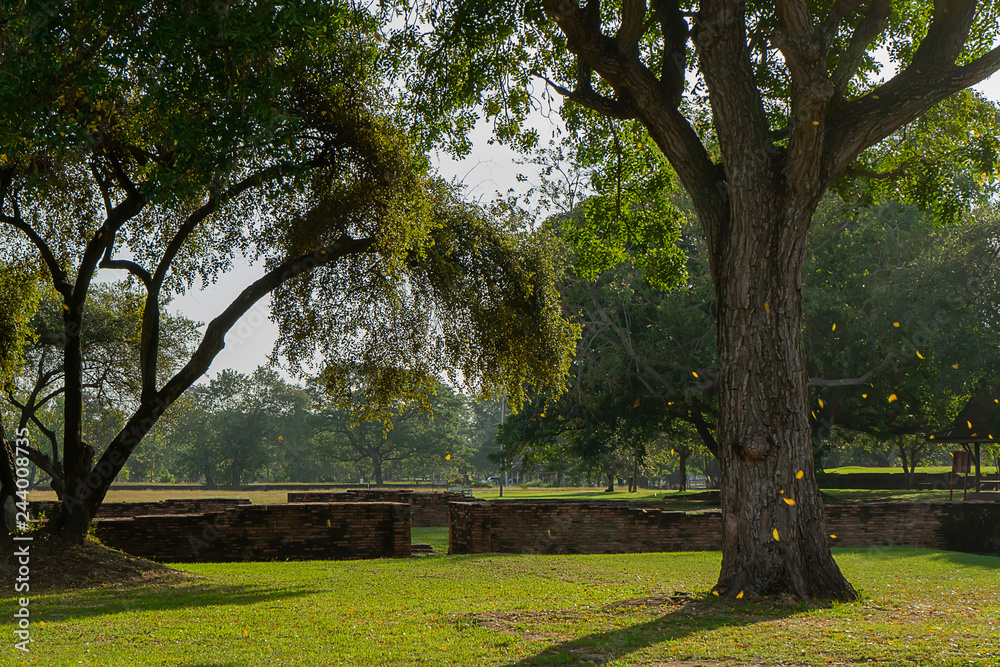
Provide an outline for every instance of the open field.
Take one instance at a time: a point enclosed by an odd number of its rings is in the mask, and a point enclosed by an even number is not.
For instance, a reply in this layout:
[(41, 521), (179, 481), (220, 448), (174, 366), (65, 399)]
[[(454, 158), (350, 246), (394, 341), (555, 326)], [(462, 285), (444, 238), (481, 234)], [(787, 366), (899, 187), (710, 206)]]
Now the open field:
[[(905, 474), (900, 466), (886, 468), (882, 467), (843, 466), (835, 468), (827, 468), (824, 472), (837, 474), (860, 473), (872, 473)], [(932, 474), (947, 473), (951, 471), (951, 466), (918, 466), (915, 472)], [(987, 471), (993, 466), (985, 465), (983, 469)]]
[[(592, 500), (642, 503), (677, 510), (694, 510), (718, 507), (717, 494), (700, 490), (684, 492), (643, 489), (630, 493), (623, 489), (608, 494), (601, 488), (504, 487), (504, 499), (547, 499)], [(143, 502), (182, 498), (217, 498), (222, 497), (249, 498), (254, 504), (285, 503), (287, 498), (287, 491), (231, 490), (193, 490), (164, 488), (152, 490), (117, 490), (112, 487), (107, 496), (107, 502)], [(854, 502), (878, 500), (915, 502), (926, 501), (944, 501), (948, 499), (948, 490), (866, 490), (831, 489), (822, 491), (827, 502)], [(500, 496), (497, 489), (477, 489), (474, 493), (474, 498), (495, 500)], [(55, 500), (55, 492), (32, 490), (30, 500)]]
[[(835, 549), (838, 562), (863, 595), (862, 602), (814, 607), (776, 600), (724, 601), (706, 594), (719, 570), (718, 552), (597, 556), (486, 555), (367, 561), (223, 564), (189, 564), (181, 568), (199, 576), (182, 582), (39, 594), (31, 598), (34, 643), (30, 655), (14, 651), (9, 635), (1, 654), (5, 665), (362, 665), (650, 665), (1000, 665), (1000, 559), (924, 549)], [(10, 611), (15, 603), (7, 597), (0, 604)]]

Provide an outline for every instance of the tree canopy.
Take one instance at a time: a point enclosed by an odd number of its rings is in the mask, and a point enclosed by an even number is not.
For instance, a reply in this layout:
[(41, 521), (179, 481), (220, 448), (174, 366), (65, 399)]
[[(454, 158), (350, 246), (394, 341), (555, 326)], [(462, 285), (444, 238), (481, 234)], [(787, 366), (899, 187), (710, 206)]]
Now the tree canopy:
[[(346, 359), (359, 365), (381, 389), (380, 399), (425, 389), (438, 370), (456, 367), (467, 385), (483, 393), (505, 388), (516, 398), (524, 383), (556, 384), (564, 374), (575, 329), (560, 317), (544, 243), (518, 222), (471, 211), (426, 174), (426, 161), (394, 121), (377, 16), (348, 3), (301, 0), (279, 3), (190, 3), (181, 9), (156, 1), (131, 0), (113, 6), (93, 0), (67, 5), (33, 2), (11, 4), (0, 29), (0, 222), (5, 246), (43, 271), (62, 300), (65, 374), (63, 460), (67, 491), (56, 527), (66, 539), (79, 540), (116, 474), (163, 411), (202, 375), (223, 345), (226, 331), (261, 297), (279, 288), (274, 315), (282, 335), (277, 350), (293, 363), (310, 362), (315, 351), (327, 354), (331, 390)], [(84, 314), (97, 270), (117, 271), (143, 293), (137, 404), (94, 465), (82, 440)], [(207, 327), (193, 354), (171, 378), (160, 378), (161, 303), (170, 296), (213, 281), (241, 256), (264, 267), (264, 275), (241, 291)]]

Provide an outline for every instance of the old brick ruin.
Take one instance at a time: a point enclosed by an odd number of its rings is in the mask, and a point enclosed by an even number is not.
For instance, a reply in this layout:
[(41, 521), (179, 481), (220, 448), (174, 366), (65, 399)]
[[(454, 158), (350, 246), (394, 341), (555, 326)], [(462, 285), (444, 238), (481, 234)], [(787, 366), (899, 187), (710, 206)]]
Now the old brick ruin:
[(459, 492), (418, 492), (408, 489), (350, 489), (343, 492), (289, 492), (287, 498), (289, 503), (310, 502), (390, 502), (410, 504), (412, 508), (412, 526), (417, 527), (449, 526), (449, 503), (470, 499), (464, 494)]
[(156, 514), (96, 520), (96, 536), (106, 545), (140, 557), (163, 562), (205, 562), (360, 559), (409, 556), (411, 539), (410, 506), (402, 503), (368, 502), (364, 503), (310, 503), (259, 505), (238, 504), (224, 510), (184, 514)]
[[(494, 552), (554, 554), (565, 554), (721, 550), (721, 512), (717, 510), (694, 512), (672, 511), (614, 502), (579, 502), (552, 500), (545, 501), (456, 502), (451, 505), (449, 554)], [(825, 506), (826, 523), (831, 545), (847, 547), (902, 546), (961, 551), (1000, 556), (1000, 502), (919, 502), (909, 503), (877, 502), (852, 504), (834, 504)]]
[[(331, 494), (291, 493), (287, 504), (251, 505), (247, 499), (190, 499), (143, 503), (108, 503), (102, 506), (94, 530), (106, 545), (159, 562), (208, 562), (409, 557), (412, 525), (448, 525), (450, 537), (449, 554), (498, 553), (576, 554), (720, 550), (721, 515), (719, 511), (682, 512), (611, 501), (528, 500), (479, 501), (457, 494), (378, 490)], [(826, 505), (826, 527), (832, 546), (855, 547), (904, 546), (1000, 555), (1000, 502), (886, 502)], [(31, 502), (35, 516), (53, 508), (54, 503)], [(419, 524), (413, 519), (419, 510), (422, 514)]]

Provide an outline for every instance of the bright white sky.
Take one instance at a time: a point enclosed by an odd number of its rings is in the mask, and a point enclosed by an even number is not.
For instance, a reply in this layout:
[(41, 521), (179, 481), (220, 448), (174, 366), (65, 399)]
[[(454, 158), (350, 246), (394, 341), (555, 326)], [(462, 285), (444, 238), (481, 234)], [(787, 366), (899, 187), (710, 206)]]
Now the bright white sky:
[[(517, 154), (501, 146), (488, 144), (490, 129), (482, 123), (475, 133), (475, 147), (470, 157), (458, 162), (445, 155), (436, 155), (435, 162), (442, 176), (463, 183), (466, 187), (470, 198), (486, 203), (492, 200), (497, 191), (504, 192), (510, 187), (521, 194), (538, 181), (538, 173), (531, 170), (530, 165), (516, 164)], [(264, 298), (243, 317), (226, 337), (226, 346), (216, 358), (207, 374), (210, 378), (228, 367), (248, 374), (266, 362), (276, 339), (276, 327), (269, 319), (269, 298)], [(179, 312), (199, 322), (206, 323), (219, 314), (241, 290), (262, 274), (262, 270), (245, 264), (239, 265), (208, 289), (175, 298), (170, 309), (174, 312)], [(996, 74), (975, 88), (995, 102), (1000, 103), (1000, 74)], [(539, 115), (539, 132), (542, 143), (546, 141), (551, 130), (544, 125), (547, 121)], [(520, 173), (528, 177), (528, 182), (518, 182), (516, 177)]]

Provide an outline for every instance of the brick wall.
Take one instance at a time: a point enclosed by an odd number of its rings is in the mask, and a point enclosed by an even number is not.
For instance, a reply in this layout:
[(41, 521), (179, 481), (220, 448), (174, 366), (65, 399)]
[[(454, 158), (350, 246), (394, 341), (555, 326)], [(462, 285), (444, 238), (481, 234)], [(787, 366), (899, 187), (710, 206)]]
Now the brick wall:
[[(524, 553), (601, 553), (721, 550), (721, 514), (718, 510), (687, 513), (616, 503), (584, 503), (568, 501), (499, 501), (495, 502), (455, 502), (451, 504), (449, 553), (457, 554), (491, 552)], [(829, 505), (825, 509), (827, 528), (833, 546), (910, 546), (1000, 555), (1000, 503), (991, 502), (941, 503), (874, 503)]]
[(335, 559), (355, 559), (410, 556), (410, 506), (406, 504), (377, 502), (360, 503), (307, 503), (264, 505), (240, 505), (214, 512), (179, 514), (166, 514), (98, 519), (95, 523), (96, 536), (106, 545), (140, 557), (163, 562), (213, 562)]
[(455, 492), (415, 492), (409, 489), (351, 489), (343, 492), (289, 492), (287, 497), (288, 503), (311, 502), (388, 502), (406, 503), (412, 505), (412, 526), (419, 527), (449, 526), (449, 502), (469, 500), (464, 494)]
[[(103, 503), (98, 509), (97, 518), (113, 518), (159, 514), (185, 514), (207, 512), (222, 512), (238, 506), (251, 504), (251, 500), (240, 498), (205, 498), (201, 499), (179, 499), (143, 502), (115, 502)], [(50, 514), (58, 505), (58, 501), (31, 501), (29, 505), (32, 517), (37, 520)]]
[(451, 502), (449, 554), (491, 552), (564, 554), (715, 550), (720, 549), (721, 512), (717, 510), (698, 512), (671, 511), (612, 502), (537, 501)]

